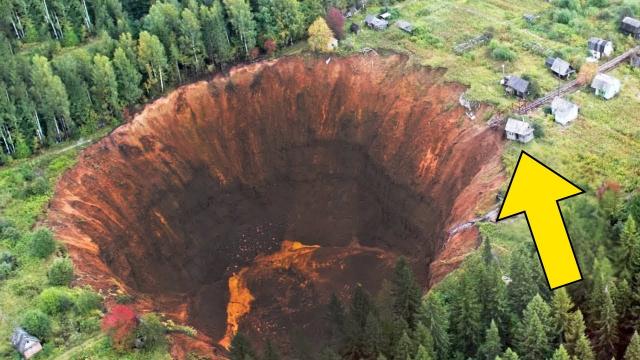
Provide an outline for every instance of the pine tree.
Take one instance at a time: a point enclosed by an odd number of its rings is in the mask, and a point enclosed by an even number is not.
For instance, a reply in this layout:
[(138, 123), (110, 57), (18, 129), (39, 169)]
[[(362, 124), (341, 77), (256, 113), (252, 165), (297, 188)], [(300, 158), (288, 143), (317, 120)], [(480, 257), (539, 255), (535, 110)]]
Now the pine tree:
[(368, 315), (364, 331), (364, 353), (373, 356), (380, 353), (383, 350), (382, 347), (384, 340), (384, 334), (380, 322), (375, 314), (370, 312)]
[(523, 313), (523, 318), (517, 329), (516, 338), (517, 350), (524, 360), (529, 360), (544, 359), (550, 354), (550, 348), (549, 329), (541, 319), (540, 316), (546, 317), (547, 325), (549, 322), (548, 309), (545, 311), (544, 307), (539, 304), (540, 295), (536, 295), (527, 306)]
[(491, 321), (489, 328), (487, 328), (484, 342), (480, 348), (479, 354), (479, 358), (490, 360), (494, 359), (502, 353), (502, 346), (499, 331), (495, 321)]
[(330, 336), (333, 341), (340, 341), (344, 335), (345, 325), (345, 316), (346, 318), (344, 307), (342, 303), (334, 293), (331, 297), (328, 307), (328, 316), (330, 331)]
[(618, 340), (618, 316), (614, 304), (607, 286), (606, 285), (603, 292), (598, 296), (599, 300), (596, 300), (601, 304), (599, 310), (594, 316), (594, 324), (595, 342), (598, 353), (605, 357), (610, 356), (614, 353), (616, 344)]
[(331, 40), (333, 35), (331, 31), (327, 25), (324, 19), (319, 17), (311, 25), (308, 30), (308, 42), (309, 46), (312, 51), (321, 52), (325, 52), (330, 51), (328, 45)]
[(438, 354), (435, 358), (442, 360), (446, 359), (446, 358), (449, 353), (450, 343), (448, 331), (449, 331), (449, 312), (446, 304), (438, 292), (431, 291), (424, 301), (421, 307), (420, 316), (421, 322), (426, 326), (430, 333), (433, 340), (434, 348)]
[(551, 303), (551, 310), (553, 321), (553, 338), (560, 338), (560, 342), (564, 342), (564, 333), (568, 327), (571, 315), (570, 311), (575, 307), (568, 293), (564, 287), (555, 291)]
[(535, 276), (533, 270), (533, 265), (528, 253), (524, 247), (515, 251), (511, 259), (509, 275), (512, 280), (508, 287), (508, 296), (511, 309), (518, 317), (526, 307), (530, 300), (536, 295), (537, 291)]
[(413, 337), (416, 345), (423, 348), (430, 359), (435, 359), (436, 357), (434, 346), (434, 341), (432, 336), (429, 330), (423, 323), (419, 321), (414, 332)]
[(552, 360), (570, 360), (569, 354), (567, 352), (563, 345), (561, 344), (559, 348), (555, 351), (551, 359)]
[(242, 333), (237, 333), (232, 340), (230, 350), (230, 360), (256, 360), (256, 354), (252, 346), (249, 341)]
[(582, 313), (579, 309), (572, 313), (571, 313), (568, 319), (568, 323), (565, 329), (564, 335), (564, 339), (565, 345), (567, 349), (571, 355), (575, 355), (578, 344), (580, 338), (585, 336), (585, 332), (586, 328)]
[(421, 304), (421, 292), (418, 286), (411, 269), (405, 258), (401, 257), (396, 264), (392, 281), (393, 311), (395, 315), (404, 319), (411, 329), (415, 329), (416, 320)]
[(135, 104), (142, 95), (140, 84), (142, 77), (132, 61), (132, 59), (127, 58), (125, 51), (120, 47), (114, 51), (113, 66), (117, 81), (118, 87), (118, 93), (120, 100), (120, 105), (125, 106)]
[(413, 359), (416, 360), (432, 360), (434, 359), (429, 353), (424, 346), (420, 345), (419, 344), (418, 349), (416, 355)]
[(634, 259), (640, 255), (640, 233), (638, 232), (637, 225), (633, 216), (629, 215), (620, 234), (620, 242), (618, 259), (618, 263), (620, 267), (620, 277), (629, 281), (633, 281), (633, 275), (639, 270), (635, 265), (637, 261)]
[(410, 360), (414, 353), (413, 344), (410, 338), (406, 332), (404, 332), (397, 343), (395, 347), (394, 354), (394, 359), (407, 359), (408, 357)]
[(572, 354), (576, 359), (585, 360), (595, 360), (595, 355), (591, 346), (592, 345), (584, 333), (578, 339), (576, 344), (575, 349)]
[(467, 356), (473, 356), (477, 351), (482, 338), (483, 328), (481, 319), (482, 303), (478, 294), (478, 272), (474, 263), (468, 263), (464, 271), (460, 274), (460, 278), (453, 291), (451, 302), (451, 310), (452, 338), (454, 341), (454, 347), (459, 351), (463, 352)]
[(635, 331), (627, 348), (625, 352), (624, 359), (625, 360), (640, 360), (640, 336), (639, 336), (637, 331)]

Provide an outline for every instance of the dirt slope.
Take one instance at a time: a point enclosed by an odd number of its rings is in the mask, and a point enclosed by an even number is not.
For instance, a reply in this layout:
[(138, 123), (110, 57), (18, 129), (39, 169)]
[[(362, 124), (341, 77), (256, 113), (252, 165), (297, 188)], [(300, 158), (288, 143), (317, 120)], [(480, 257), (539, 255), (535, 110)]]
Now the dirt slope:
[[(398, 254), (408, 257), (426, 288), (429, 281), (429, 268), (440, 277), (457, 264), (457, 257), (475, 245), (474, 234), (456, 237), (445, 245), (447, 229), (490, 207), (502, 178), (500, 162), (501, 134), (466, 118), (457, 100), (464, 87), (442, 81), (443, 71), (415, 66), (401, 56), (332, 59), (289, 58), (237, 68), (228, 76), (186, 86), (148, 106), (142, 113), (84, 152), (77, 165), (63, 176), (50, 207), (49, 222), (59, 238), (67, 244), (83, 281), (105, 290), (121, 288), (139, 295), (139, 306), (163, 311), (200, 329), (214, 341), (225, 345), (238, 326), (255, 339), (276, 338), (283, 344), (298, 336), (315, 337), (323, 335), (321, 308), (333, 291), (345, 297), (358, 282), (374, 293), (389, 273)], [(435, 261), (439, 253), (448, 255)]]

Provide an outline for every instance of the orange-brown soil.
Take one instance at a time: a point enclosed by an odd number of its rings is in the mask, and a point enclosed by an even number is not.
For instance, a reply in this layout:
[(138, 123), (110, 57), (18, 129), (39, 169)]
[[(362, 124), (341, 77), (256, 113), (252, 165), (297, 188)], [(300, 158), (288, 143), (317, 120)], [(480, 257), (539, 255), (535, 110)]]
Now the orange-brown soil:
[(332, 292), (346, 297), (357, 283), (376, 293), (400, 254), (408, 258), (426, 289), (431, 272), (439, 277), (452, 269), (463, 255), (475, 245), (475, 233), (464, 232), (447, 241), (447, 229), (491, 207), (502, 178), (500, 160), (502, 134), (466, 117), (457, 100), (464, 87), (442, 81), (444, 70), (419, 67), (400, 55), (334, 59), (288, 58), (236, 68), (230, 74), (181, 88), (150, 105), (127, 124), (84, 151), (75, 167), (62, 176), (50, 207), (49, 222), (58, 237), (66, 243), (77, 266), (81, 281), (107, 291), (119, 288), (137, 295), (139, 308), (161, 311), (198, 329), (210, 342), (225, 345), (238, 327), (257, 342), (270, 338), (285, 344), (305, 337), (318, 344), (323, 336), (324, 306)]

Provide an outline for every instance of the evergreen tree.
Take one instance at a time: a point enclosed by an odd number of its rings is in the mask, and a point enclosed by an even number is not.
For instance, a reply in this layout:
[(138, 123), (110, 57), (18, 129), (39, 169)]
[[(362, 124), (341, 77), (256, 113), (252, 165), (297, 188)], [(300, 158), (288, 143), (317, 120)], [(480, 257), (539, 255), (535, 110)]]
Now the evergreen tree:
[(515, 251), (511, 259), (509, 275), (512, 280), (508, 287), (508, 295), (510, 307), (515, 314), (519, 316), (526, 307), (530, 300), (536, 295), (537, 291), (535, 276), (533, 269), (533, 265), (529, 255), (524, 247)]
[(637, 273), (640, 269), (636, 268), (636, 264), (640, 264), (640, 262), (635, 258), (640, 257), (640, 237), (634, 217), (629, 215), (620, 234), (620, 242), (618, 259), (618, 263), (620, 267), (620, 277), (629, 281), (633, 281), (633, 275)]
[(615, 345), (618, 340), (618, 316), (614, 304), (607, 286), (604, 289), (600, 294), (596, 294), (598, 297), (596, 301), (601, 304), (598, 312), (594, 316), (594, 322), (595, 344), (599, 354), (604, 357), (611, 356), (615, 351)]
[(473, 356), (477, 351), (482, 338), (483, 328), (481, 319), (482, 303), (478, 294), (478, 278), (477, 263), (470, 262), (466, 266), (453, 290), (451, 301), (451, 320), (452, 340), (454, 340), (454, 347), (459, 351), (463, 352), (467, 356)]
[(640, 360), (640, 336), (639, 336), (637, 331), (635, 331), (627, 348), (625, 352), (624, 359), (625, 360)]
[(230, 22), (239, 38), (239, 42), (244, 50), (246, 57), (249, 57), (250, 50), (254, 48), (256, 44), (256, 38), (257, 34), (256, 29), (256, 24), (253, 17), (249, 3), (245, 0), (224, 0), (224, 2)]
[(411, 329), (415, 329), (416, 319), (419, 312), (421, 303), (421, 292), (410, 267), (405, 258), (401, 257), (397, 262), (394, 271), (392, 282), (393, 311), (395, 315), (405, 320)]
[(110, 60), (106, 56), (98, 54), (94, 58), (94, 64), (91, 77), (93, 86), (91, 90), (93, 97), (100, 108), (102, 114), (109, 114), (113, 116), (119, 116), (118, 97), (118, 84), (114, 70)]
[(482, 262), (479, 266), (480, 281), (479, 286), (480, 298), (483, 299), (482, 304), (482, 324), (485, 328), (489, 326), (492, 321), (495, 321), (501, 333), (507, 334), (508, 328), (508, 305), (507, 288), (502, 278), (501, 271), (493, 257), (490, 239), (485, 239), (482, 251)]
[(567, 352), (563, 345), (561, 344), (559, 348), (555, 351), (551, 359), (552, 360), (570, 360), (569, 354)]
[(434, 358), (429, 353), (423, 345), (419, 345), (418, 348), (416, 355), (413, 359), (416, 360), (433, 360)]
[(575, 349), (572, 354), (576, 359), (585, 360), (595, 360), (595, 355), (591, 346), (592, 345), (584, 333), (578, 339), (576, 344)]
[(423, 348), (430, 359), (436, 359), (436, 356), (434, 346), (434, 341), (432, 336), (429, 330), (422, 322), (418, 322), (415, 330), (413, 336), (416, 346), (419, 346)]
[(481, 345), (479, 353), (479, 358), (483, 359), (492, 360), (494, 359), (502, 353), (502, 346), (498, 328), (495, 321), (491, 321), (490, 325), (486, 332), (484, 343)]
[(579, 309), (574, 312), (570, 314), (566, 328), (565, 327), (564, 338), (565, 346), (571, 355), (575, 355), (578, 344), (580, 338), (585, 336), (585, 332), (586, 328), (582, 313)]
[(448, 331), (449, 331), (449, 312), (446, 304), (438, 292), (431, 291), (424, 301), (421, 307), (420, 316), (421, 322), (426, 326), (430, 333), (433, 340), (434, 348), (438, 354), (435, 358), (442, 360), (446, 359), (446, 358), (449, 353), (450, 343)]
[(225, 21), (222, 6), (219, 0), (215, 0), (209, 7), (201, 4), (200, 15), (203, 37), (203, 41), (207, 55), (210, 61), (216, 64), (223, 64), (229, 62), (234, 56), (234, 49), (232, 48), (227, 27)]
[(113, 66), (117, 81), (118, 89), (118, 93), (120, 100), (120, 105), (125, 106), (135, 104), (142, 95), (140, 84), (142, 77), (132, 61), (127, 57), (125, 52), (120, 46), (114, 51)]
[(575, 306), (565, 288), (560, 288), (554, 292), (551, 304), (551, 310), (553, 321), (553, 338), (560, 338), (560, 342), (564, 342), (564, 334), (569, 325), (571, 314), (570, 312)]
[(307, 28), (310, 26), (317, 17), (321, 17), (325, 15), (325, 8), (321, 0), (302, 0), (300, 4), (300, 10), (302, 14), (304, 21), (304, 27)]
[(364, 331), (364, 353), (370, 356), (374, 356), (381, 353), (383, 351), (384, 335), (380, 322), (375, 314), (370, 312), (368, 315)]
[(411, 359), (414, 354), (413, 344), (410, 338), (406, 332), (404, 332), (397, 343), (395, 347), (394, 355), (393, 359)]
[(540, 304), (540, 301), (544, 302), (539, 295), (536, 295), (527, 306), (523, 313), (523, 318), (517, 329), (516, 338), (516, 342), (518, 353), (526, 360), (544, 359), (549, 355), (550, 351), (549, 327), (545, 326), (545, 322), (541, 320), (541, 316), (546, 319), (546, 324), (549, 324), (549, 309)]

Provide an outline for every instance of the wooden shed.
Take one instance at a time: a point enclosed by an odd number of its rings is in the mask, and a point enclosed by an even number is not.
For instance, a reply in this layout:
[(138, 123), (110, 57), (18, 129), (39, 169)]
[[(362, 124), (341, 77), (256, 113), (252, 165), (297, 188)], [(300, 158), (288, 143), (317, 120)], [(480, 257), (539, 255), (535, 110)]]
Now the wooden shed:
[(630, 17), (626, 17), (622, 20), (621, 25), (621, 31), (626, 34), (632, 36), (637, 39), (640, 39), (640, 20)]
[(532, 126), (527, 122), (509, 118), (505, 127), (505, 132), (507, 139), (523, 143), (527, 143), (534, 139), (534, 130)]

